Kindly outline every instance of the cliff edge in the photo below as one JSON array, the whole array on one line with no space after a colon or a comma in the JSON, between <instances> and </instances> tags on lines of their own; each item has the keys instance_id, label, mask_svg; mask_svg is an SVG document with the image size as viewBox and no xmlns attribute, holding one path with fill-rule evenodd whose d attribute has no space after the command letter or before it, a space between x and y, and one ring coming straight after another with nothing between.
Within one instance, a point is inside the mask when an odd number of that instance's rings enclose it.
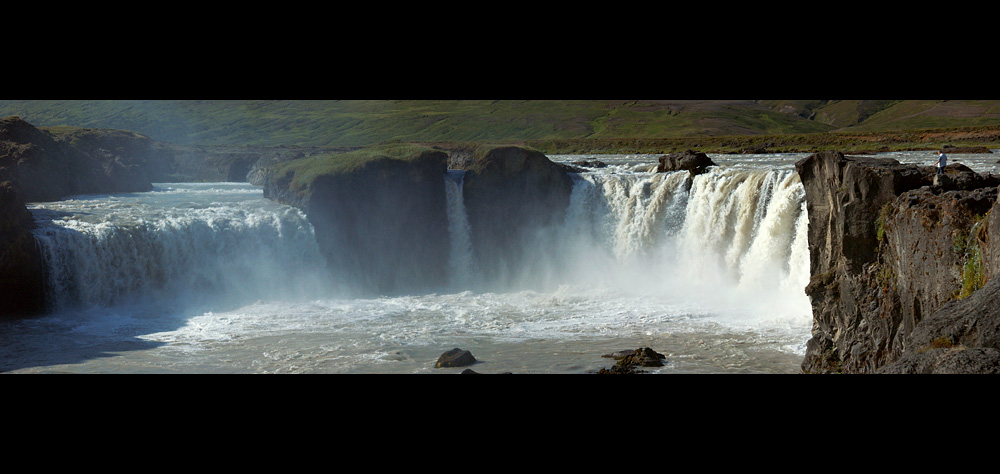
<instances>
[{"instance_id":1,"label":"cliff edge","mask_svg":"<svg viewBox=\"0 0 1000 474\"><path fill-rule=\"evenodd\" d=\"M795 163L805 189L809 222L809 243L811 278L806 290L813 307L813 331L802 366L806 373L873 373L927 346L924 342L913 340L936 321L946 305L953 307L984 286L997 265L987 223L999 213L990 212L997 202L998 177L990 175L982 176L959 164L948 165L943 176L936 177L934 167L905 164L886 158L847 157L837 152L822 152ZM972 299L959 306L968 307Z\"/></svg>"}]
</instances>

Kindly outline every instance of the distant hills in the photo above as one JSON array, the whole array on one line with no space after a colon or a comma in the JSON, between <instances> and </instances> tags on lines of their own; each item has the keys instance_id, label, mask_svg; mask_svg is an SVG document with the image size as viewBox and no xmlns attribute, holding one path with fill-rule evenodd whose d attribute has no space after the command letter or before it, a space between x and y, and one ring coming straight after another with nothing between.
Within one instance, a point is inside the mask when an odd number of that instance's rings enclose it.
<instances>
[{"instance_id":1,"label":"distant hills","mask_svg":"<svg viewBox=\"0 0 1000 474\"><path fill-rule=\"evenodd\" d=\"M1000 101L986 100L25 100L23 100L0 100L0 117L16 115L38 127L66 126L131 130L167 143L201 145L304 146L354 147L390 142L503 142L587 139L665 139L669 138L836 133L874 133L892 131L967 127L1000 126Z\"/></svg>"}]
</instances>

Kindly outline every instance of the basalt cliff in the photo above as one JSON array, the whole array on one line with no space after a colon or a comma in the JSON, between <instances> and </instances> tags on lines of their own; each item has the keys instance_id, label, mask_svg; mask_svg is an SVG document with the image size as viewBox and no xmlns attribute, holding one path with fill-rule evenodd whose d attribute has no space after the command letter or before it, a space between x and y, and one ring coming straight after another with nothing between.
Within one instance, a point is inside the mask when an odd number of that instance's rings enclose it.
<instances>
[{"instance_id":1,"label":"basalt cliff","mask_svg":"<svg viewBox=\"0 0 1000 474\"><path fill-rule=\"evenodd\" d=\"M462 197L470 229L471 246L475 251L472 263L489 282L509 283L531 272L524 263L533 260L522 255L529 247L544 254L534 236L539 229L562 222L573 186L568 167L550 161L543 153L520 147L496 146L457 151L415 146L386 146L333 156L320 156L290 161L277 166L264 180L264 197L304 209L315 229L317 241L328 263L339 269L335 284L341 289L360 293L395 294L436 289L447 285L450 244L447 198L449 180ZM457 168L458 174L449 174L449 168Z\"/></svg>"},{"instance_id":2,"label":"basalt cliff","mask_svg":"<svg viewBox=\"0 0 1000 474\"><path fill-rule=\"evenodd\" d=\"M996 300L997 280L989 278L1000 270L1000 224L996 222L998 176L982 176L959 164L949 165L942 176L935 176L935 168L904 164L885 158L848 157L836 152L817 153L795 164L805 189L809 222L809 243L811 280L806 289L813 308L813 329L802 368L807 373L971 373L999 371Z\"/></svg>"}]
</instances>

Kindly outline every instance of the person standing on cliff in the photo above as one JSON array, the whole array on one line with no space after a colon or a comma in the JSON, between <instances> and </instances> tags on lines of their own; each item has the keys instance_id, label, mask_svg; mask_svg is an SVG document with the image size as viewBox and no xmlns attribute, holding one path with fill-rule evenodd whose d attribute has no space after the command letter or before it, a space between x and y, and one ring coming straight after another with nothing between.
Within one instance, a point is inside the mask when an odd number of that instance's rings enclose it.
<instances>
[{"instance_id":1,"label":"person standing on cliff","mask_svg":"<svg viewBox=\"0 0 1000 474\"><path fill-rule=\"evenodd\" d=\"M942 152L944 151L939 150L938 155L938 159L936 162L937 170L937 174L939 175L943 174L943 170L946 165L947 160L947 156Z\"/></svg>"}]
</instances>

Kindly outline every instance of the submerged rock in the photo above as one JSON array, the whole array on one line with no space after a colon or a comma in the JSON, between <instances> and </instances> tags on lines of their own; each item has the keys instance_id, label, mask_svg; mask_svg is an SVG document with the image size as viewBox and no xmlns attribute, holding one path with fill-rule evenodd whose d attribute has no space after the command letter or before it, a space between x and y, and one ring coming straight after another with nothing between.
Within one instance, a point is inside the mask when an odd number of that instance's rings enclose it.
<instances>
[{"instance_id":1,"label":"submerged rock","mask_svg":"<svg viewBox=\"0 0 1000 474\"><path fill-rule=\"evenodd\" d=\"M477 362L476 358L472 355L470 351L457 348L455 348L442 354L438 359L435 365L436 368L461 367L470 365Z\"/></svg>"}]
</instances>

